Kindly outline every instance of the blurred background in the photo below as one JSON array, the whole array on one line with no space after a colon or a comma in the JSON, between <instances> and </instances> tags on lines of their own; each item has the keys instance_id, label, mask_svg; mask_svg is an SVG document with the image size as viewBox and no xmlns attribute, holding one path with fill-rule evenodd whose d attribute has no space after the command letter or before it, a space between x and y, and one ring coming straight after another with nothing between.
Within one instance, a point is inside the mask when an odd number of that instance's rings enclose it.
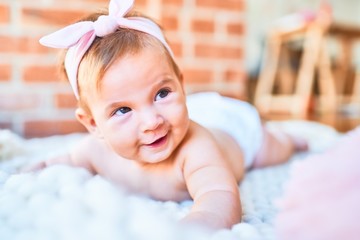
<instances>
[{"instance_id":1,"label":"blurred background","mask_svg":"<svg viewBox=\"0 0 360 240\"><path fill-rule=\"evenodd\" d=\"M212 90L225 95L248 101L256 105L264 118L269 120L306 119L318 121L335 126L339 131L346 131L360 124L359 102L360 85L358 76L360 60L357 41L360 24L360 0L329 0L325 8L325 16L322 11L324 3L316 0L136 0L135 8L150 16L163 26L167 38L175 54L176 60L184 74L187 93ZM37 42L40 37L71 23L90 12L107 7L109 0L0 0L0 128L7 128L25 137L40 137L86 130L75 120L74 113L76 102L68 83L60 80L57 74L57 51L43 47ZM275 100L279 94L288 96L283 100Z\"/></svg>"}]
</instances>

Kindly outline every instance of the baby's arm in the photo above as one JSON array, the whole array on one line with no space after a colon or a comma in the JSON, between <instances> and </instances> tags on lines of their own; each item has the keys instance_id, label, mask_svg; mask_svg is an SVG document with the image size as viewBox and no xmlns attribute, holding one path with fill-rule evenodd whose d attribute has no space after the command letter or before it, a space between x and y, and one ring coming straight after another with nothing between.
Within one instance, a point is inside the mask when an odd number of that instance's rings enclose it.
<instances>
[{"instance_id":1,"label":"baby's arm","mask_svg":"<svg viewBox=\"0 0 360 240\"><path fill-rule=\"evenodd\" d=\"M182 221L188 224L197 224L204 225L212 229L229 228L241 220L241 208L240 199L237 182L234 176L222 154L216 150L216 146L206 146L206 151L202 151L198 156L194 156L186 160L184 167L184 174L188 189L188 190L194 201L194 204L189 214Z\"/></svg>"},{"instance_id":2,"label":"baby's arm","mask_svg":"<svg viewBox=\"0 0 360 240\"><path fill-rule=\"evenodd\" d=\"M22 172L37 171L56 164L62 164L79 167L84 167L90 171L94 171L90 160L91 158L91 153L87 150L95 148L91 147L93 140L90 139L94 138L90 135L85 137L75 144L69 152L44 160L32 165L28 166L21 170Z\"/></svg>"},{"instance_id":3,"label":"baby's arm","mask_svg":"<svg viewBox=\"0 0 360 240\"><path fill-rule=\"evenodd\" d=\"M71 165L71 161L70 156L67 152L66 154L64 154L38 162L34 164L30 164L29 166L25 166L24 168L19 171L23 172L29 172L38 171L43 169L49 166L57 164L66 164Z\"/></svg>"}]
</instances>

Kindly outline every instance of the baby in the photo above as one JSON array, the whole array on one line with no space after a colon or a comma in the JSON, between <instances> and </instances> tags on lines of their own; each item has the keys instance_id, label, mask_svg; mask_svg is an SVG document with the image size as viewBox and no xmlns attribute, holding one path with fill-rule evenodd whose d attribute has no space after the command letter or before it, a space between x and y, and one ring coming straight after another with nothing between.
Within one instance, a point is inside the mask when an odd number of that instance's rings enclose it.
<instances>
[{"instance_id":1,"label":"baby","mask_svg":"<svg viewBox=\"0 0 360 240\"><path fill-rule=\"evenodd\" d=\"M255 109L247 103L221 96L215 93L199 93L186 97L182 75L174 60L173 54L158 25L149 19L131 11L133 0L110 0L109 13L95 13L83 21L71 25L41 39L41 43L46 46L67 49L64 61L64 69L73 89L79 105L76 111L76 117L90 132L68 155L49 160L32 167L33 170L59 163L83 167L110 180L132 192L139 193L160 200L182 201L191 198L194 202L189 214L180 221L188 224L199 224L213 229L228 228L240 221L242 212L238 188L238 184L244 176L244 170L255 167L263 167L284 162L297 150L306 150L306 142L279 132L271 133L262 127L259 117Z\"/></svg>"}]
</instances>

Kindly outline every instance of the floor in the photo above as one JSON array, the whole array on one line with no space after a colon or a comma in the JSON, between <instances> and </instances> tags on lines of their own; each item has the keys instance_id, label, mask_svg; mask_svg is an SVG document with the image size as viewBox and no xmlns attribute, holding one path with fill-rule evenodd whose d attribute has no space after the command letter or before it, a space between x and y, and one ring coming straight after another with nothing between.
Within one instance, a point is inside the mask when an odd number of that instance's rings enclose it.
<instances>
[{"instance_id":1,"label":"floor","mask_svg":"<svg viewBox=\"0 0 360 240\"><path fill-rule=\"evenodd\" d=\"M360 126L360 113L356 115L350 115L342 113L328 113L320 114L310 113L309 115L304 118L297 118L290 115L284 114L272 114L265 116L261 116L266 120L280 120L299 119L303 120L304 119L319 122L333 127L340 132L346 132L351 130L358 126Z\"/></svg>"},{"instance_id":2,"label":"floor","mask_svg":"<svg viewBox=\"0 0 360 240\"><path fill-rule=\"evenodd\" d=\"M336 113L325 113L321 114L313 111L309 111L308 115L303 118L299 118L292 116L288 114L284 114L274 113L262 116L263 120L281 120L298 119L314 121L329 125L333 127L337 130L341 132L346 132L360 125L360 103L355 109L343 107L342 106L343 110L341 111L338 110ZM253 99L256 86L256 78L252 79L249 79L248 90L249 95L248 99L250 103L253 103Z\"/></svg>"}]
</instances>

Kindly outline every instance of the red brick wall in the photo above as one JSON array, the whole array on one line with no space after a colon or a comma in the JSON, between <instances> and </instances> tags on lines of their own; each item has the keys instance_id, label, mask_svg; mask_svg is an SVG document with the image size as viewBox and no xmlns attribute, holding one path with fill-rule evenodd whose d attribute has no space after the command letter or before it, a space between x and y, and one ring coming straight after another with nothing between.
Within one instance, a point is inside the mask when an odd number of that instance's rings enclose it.
<instances>
[{"instance_id":1,"label":"red brick wall","mask_svg":"<svg viewBox=\"0 0 360 240\"><path fill-rule=\"evenodd\" d=\"M55 134L64 134L76 131L85 131L74 119L74 110L76 103L68 83L59 80L55 70L57 51L43 47L37 42L40 37L72 22L87 13L107 6L109 0L50 0L46 1L36 0L1 0L0 5L0 128L8 128L25 137L40 137ZM204 90L215 90L224 94L246 99L246 87L244 65L244 22L245 0L136 0L136 8L157 20L166 29L166 36L175 53L177 62L183 71L188 92Z\"/></svg>"}]
</instances>

